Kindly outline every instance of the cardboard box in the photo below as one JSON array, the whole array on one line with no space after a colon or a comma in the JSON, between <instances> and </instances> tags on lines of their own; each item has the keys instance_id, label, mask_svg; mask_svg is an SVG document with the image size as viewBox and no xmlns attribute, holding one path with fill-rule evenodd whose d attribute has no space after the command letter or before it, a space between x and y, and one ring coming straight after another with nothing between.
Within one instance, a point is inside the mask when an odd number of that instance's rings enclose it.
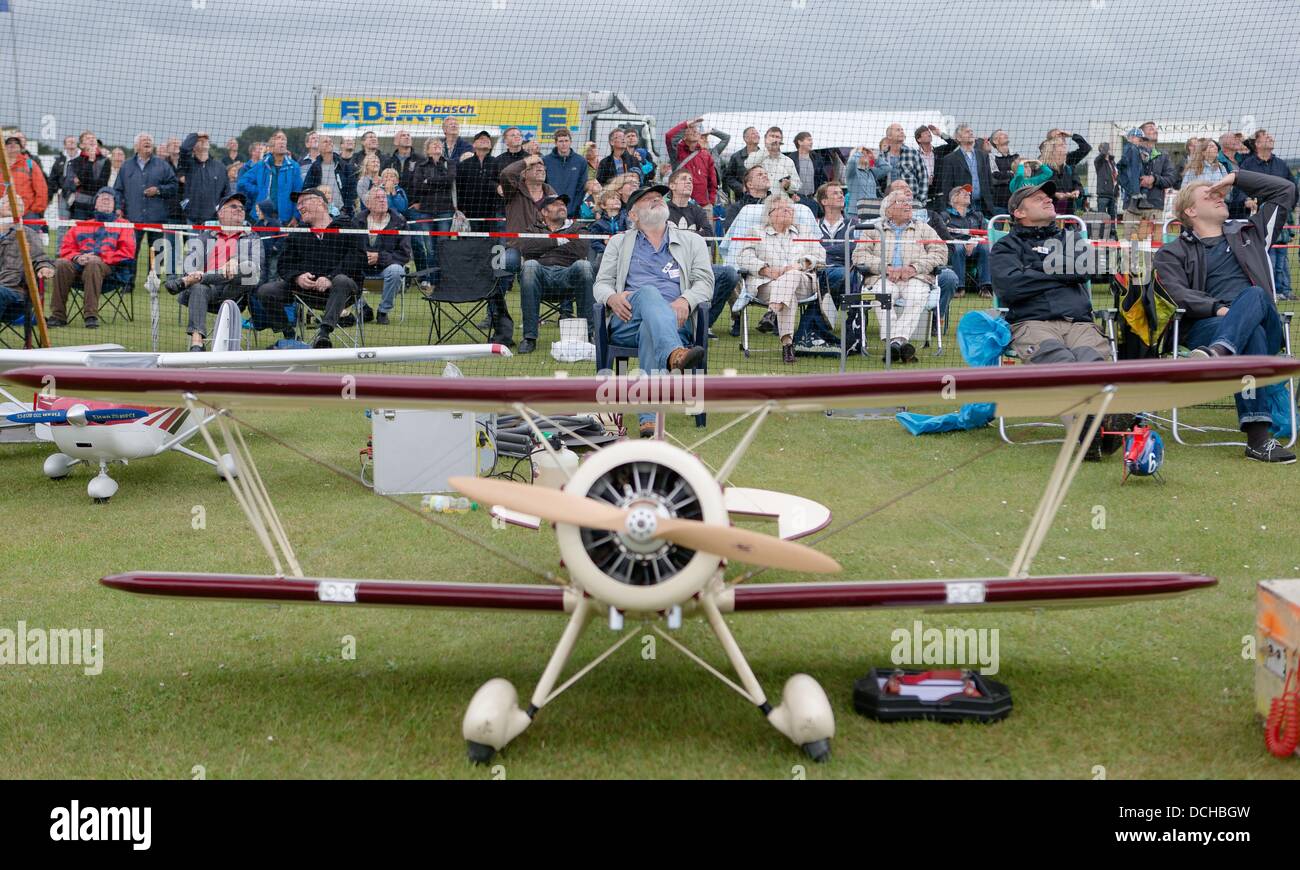
<instances>
[{"instance_id":1,"label":"cardboard box","mask_svg":"<svg viewBox=\"0 0 1300 870\"><path fill-rule=\"evenodd\" d=\"M1257 715L1267 717L1273 699L1280 696L1288 673L1297 663L1297 652L1300 648L1300 578L1260 581L1257 590L1255 693Z\"/></svg>"}]
</instances>

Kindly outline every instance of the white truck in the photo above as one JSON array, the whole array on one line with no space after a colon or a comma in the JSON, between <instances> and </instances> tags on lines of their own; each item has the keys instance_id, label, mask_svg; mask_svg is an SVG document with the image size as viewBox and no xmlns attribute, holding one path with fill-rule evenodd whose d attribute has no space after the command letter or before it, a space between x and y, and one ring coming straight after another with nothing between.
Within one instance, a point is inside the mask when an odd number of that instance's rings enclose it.
<instances>
[{"instance_id":1,"label":"white truck","mask_svg":"<svg viewBox=\"0 0 1300 870\"><path fill-rule=\"evenodd\" d=\"M373 130L381 139L391 139L399 129L409 130L416 139L441 134L444 117L458 118L461 136L470 137L484 128L496 138L498 151L502 150L501 133L509 127L518 127L526 138L536 138L548 151L556 129L567 126L573 134L573 148L580 151L587 140L596 142L602 155L608 152L607 135L616 127L636 129L642 146L654 157L662 152L653 117L642 113L625 94L608 91L496 92L447 88L412 88L397 92L374 92L362 90L317 90L317 111L314 128L323 132L357 136Z\"/></svg>"}]
</instances>

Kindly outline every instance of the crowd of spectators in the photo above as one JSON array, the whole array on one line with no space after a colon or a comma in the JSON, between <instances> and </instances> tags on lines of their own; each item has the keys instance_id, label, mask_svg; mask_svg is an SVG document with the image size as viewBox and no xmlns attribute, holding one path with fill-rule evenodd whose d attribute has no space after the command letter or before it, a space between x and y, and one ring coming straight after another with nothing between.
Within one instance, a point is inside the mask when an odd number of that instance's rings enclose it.
<instances>
[{"instance_id":1,"label":"crowd of spectators","mask_svg":"<svg viewBox=\"0 0 1300 870\"><path fill-rule=\"evenodd\" d=\"M731 334L739 334L739 310L751 302L768 307L757 328L777 334L786 363L800 350L836 342L832 323L850 265L895 301L891 323L880 325L886 359L906 364L917 357L914 343L945 322L950 300L970 289L1010 307L1014 341L1029 361L1104 357L1079 280L1034 279L1033 241L1056 236L1060 216L1095 211L1109 217L1123 239L1152 239L1163 230L1179 193L1204 188L1222 193L1229 220L1249 218L1260 212L1259 183L1223 186L1223 180L1271 176L1296 188L1268 130L1190 140L1178 165L1161 145L1154 121L1126 131L1118 156L1103 142L1093 158L1091 194L1078 171L1094 149L1080 134L1054 127L1023 157L1000 128L981 138L965 123L948 132L929 124L910 131L892 123L876 146L820 150L807 130L787 137L781 127L744 129L741 147L724 157L731 138L697 117L675 124L651 150L635 128L615 127L602 145L577 142L569 129L554 130L548 147L517 127L465 136L454 117L418 145L408 130L398 130L387 154L372 131L357 138L313 132L295 157L282 130L244 149L233 137L216 149L204 130L160 140L137 134L131 152L105 148L91 130L66 139L47 175L19 132L5 138L6 156L25 218L38 219L53 199L61 218L79 223L56 232L51 326L65 325L68 286L85 285L84 325L96 326L99 289L111 270L151 250L161 231L94 232L96 223L113 216L137 223L227 224L369 230L368 234L214 232L192 236L203 262L182 262L183 246L162 247L170 289L193 309L186 327L195 350L203 349L204 314L225 298L237 298L266 325L300 338L281 310L294 294L311 299L323 308L313 344L327 347L331 331L351 315L385 323L411 269L425 293L436 293L440 278L437 238L376 233L380 230L488 230L522 234L595 234L595 239L510 237L496 266L496 284L484 329L495 340L514 346L514 327L504 295L519 281L523 318L519 353L537 348L541 301L558 298L561 315L585 317L594 335L593 287L612 239L639 231L628 204L650 189L674 231L703 237L712 262L707 318L712 326L732 301ZM1269 254L1271 298L1289 298L1291 285L1286 249L1290 206L1284 204ZM980 234L995 214L1011 214L1011 232L1000 250ZM369 277L384 282L377 313L360 304L357 289ZM853 219L869 226L846 264L843 239Z\"/></svg>"}]
</instances>

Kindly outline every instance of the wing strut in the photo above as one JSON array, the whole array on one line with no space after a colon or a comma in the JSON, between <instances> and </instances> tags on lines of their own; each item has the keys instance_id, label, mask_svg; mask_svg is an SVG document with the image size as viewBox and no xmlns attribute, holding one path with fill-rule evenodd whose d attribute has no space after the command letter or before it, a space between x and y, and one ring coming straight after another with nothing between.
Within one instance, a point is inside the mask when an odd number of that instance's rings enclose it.
<instances>
[{"instance_id":1,"label":"wing strut","mask_svg":"<svg viewBox=\"0 0 1300 870\"><path fill-rule=\"evenodd\" d=\"M216 460L218 469L229 485L234 496L271 560L276 574L282 577L285 573L282 561L276 548L277 544L294 577L304 576L278 515L270 501L269 495L241 435L238 444L233 440L222 414L214 414L228 452L234 461L234 474L224 463L222 455L206 425L200 426L199 431ZM183 397L192 414L202 416L195 403L197 397L188 393Z\"/></svg>"},{"instance_id":2,"label":"wing strut","mask_svg":"<svg viewBox=\"0 0 1300 870\"><path fill-rule=\"evenodd\" d=\"M1045 490L1012 565L1008 576L1012 578L1028 576L1034 559L1046 536L1091 443L1101 425L1101 421L1116 393L1116 388L1112 385L1103 388L1100 392L1081 403L1067 427L1062 445Z\"/></svg>"}]
</instances>

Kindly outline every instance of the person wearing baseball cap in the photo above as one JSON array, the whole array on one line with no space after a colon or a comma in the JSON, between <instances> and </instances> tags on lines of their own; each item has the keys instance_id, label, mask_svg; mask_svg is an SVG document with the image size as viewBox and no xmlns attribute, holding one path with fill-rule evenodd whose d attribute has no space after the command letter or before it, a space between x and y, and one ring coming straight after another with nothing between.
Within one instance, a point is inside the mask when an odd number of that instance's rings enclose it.
<instances>
[{"instance_id":1,"label":"person wearing baseball cap","mask_svg":"<svg viewBox=\"0 0 1300 870\"><path fill-rule=\"evenodd\" d=\"M518 250L522 260L520 274L520 295L523 318L523 338L518 347L519 354L531 353L536 348L540 314L540 301L543 296L564 298L566 307L571 299L577 310L589 323L589 341L594 334L592 285L594 276L592 265L588 258L588 242L582 239L552 238L528 238L519 240ZM539 204L541 219L529 232L547 235L577 233L568 215L568 195L546 195Z\"/></svg>"},{"instance_id":2,"label":"person wearing baseball cap","mask_svg":"<svg viewBox=\"0 0 1300 870\"><path fill-rule=\"evenodd\" d=\"M187 239L183 273L167 279L163 286L189 309L186 330L189 335L191 351L202 352L206 335L207 314L217 312L224 301L233 300L242 309L262 280L265 257L262 237L247 227L247 197L235 191L223 197L216 211L217 227Z\"/></svg>"},{"instance_id":3,"label":"person wearing baseball cap","mask_svg":"<svg viewBox=\"0 0 1300 870\"><path fill-rule=\"evenodd\" d=\"M1091 268L1087 267L1091 250L1088 240L1072 228L1067 230L1056 226L1055 185L1051 180L1018 188L1007 202L1014 223L1010 232L993 245L990 255L991 278L1000 303L1007 308L1006 318L1011 327L1013 346L1022 360L1035 363L1111 360L1111 346L1094 321L1091 300ZM1075 268L1082 258L1085 268Z\"/></svg>"},{"instance_id":4,"label":"person wearing baseball cap","mask_svg":"<svg viewBox=\"0 0 1300 870\"><path fill-rule=\"evenodd\" d=\"M627 212L634 228L611 237L606 247L593 288L593 298L612 314L608 338L611 344L637 346L639 366L650 373L698 369L705 357L705 348L694 344L694 311L712 301L714 279L708 247L700 235L669 224L669 208L664 198L670 191L665 185L653 185L635 190L628 199ZM645 438L654 434L654 415L644 414L640 418L640 434Z\"/></svg>"},{"instance_id":5,"label":"person wearing baseball cap","mask_svg":"<svg viewBox=\"0 0 1300 870\"><path fill-rule=\"evenodd\" d=\"M988 262L989 246L972 237L971 230L982 229L986 226L986 219L980 211L972 207L972 185L968 183L955 186L947 194L948 205L943 214L943 222L950 235L966 243L949 245L949 266L960 282L955 295L963 296L967 262L973 262L976 268L977 286L981 297L988 298L992 296ZM946 322L947 311L945 305L943 313Z\"/></svg>"},{"instance_id":6,"label":"person wearing baseball cap","mask_svg":"<svg viewBox=\"0 0 1300 870\"><path fill-rule=\"evenodd\" d=\"M293 232L288 235L278 261L278 276L257 288L256 299L271 328L281 331L289 338L294 337L294 329L288 323L283 311L296 295L311 303L324 306L319 329L312 343L313 348L332 348L330 337L344 309L360 296L365 261L362 235L334 232ZM331 221L326 195L318 188L308 188L289 194L305 226L314 230L351 228L351 221L341 216Z\"/></svg>"},{"instance_id":7,"label":"person wearing baseball cap","mask_svg":"<svg viewBox=\"0 0 1300 870\"><path fill-rule=\"evenodd\" d=\"M1095 271L1090 242L1071 225L1067 230L1057 226L1055 183L1050 180L1018 188L1007 203L1014 222L1010 232L993 245L989 257L993 286L1011 329L1012 345L1020 359L1030 364L1113 361L1114 353L1109 341L1095 322L1091 299L1091 276ZM1113 431L1131 427L1131 418L1106 419L1084 456L1093 462L1122 445L1122 438L1103 435L1101 430Z\"/></svg>"}]
</instances>

